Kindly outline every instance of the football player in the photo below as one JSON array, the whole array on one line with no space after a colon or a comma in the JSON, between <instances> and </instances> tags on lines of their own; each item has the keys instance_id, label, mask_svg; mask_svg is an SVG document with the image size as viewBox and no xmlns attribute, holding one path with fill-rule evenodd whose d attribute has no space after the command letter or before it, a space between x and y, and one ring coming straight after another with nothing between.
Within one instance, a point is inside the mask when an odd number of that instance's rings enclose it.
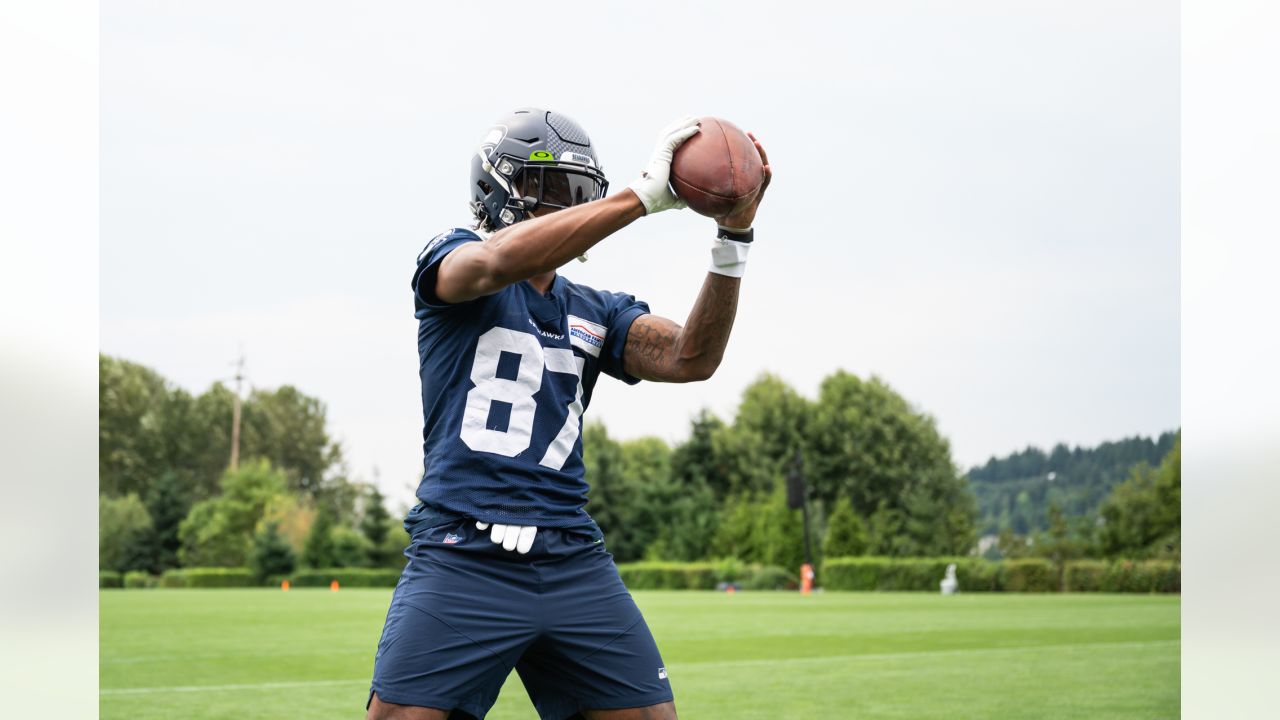
<instances>
[{"instance_id":1,"label":"football player","mask_svg":"<svg viewBox=\"0 0 1280 720\"><path fill-rule=\"evenodd\" d=\"M472 158L469 188L477 226L443 232L425 245L413 276L424 423L424 474L405 525L411 536L406 565L392 598L376 656L367 719L484 718L513 667L544 720L677 717L665 666L647 625L620 578L599 528L586 511L588 484L582 459L581 420L600 372L632 385L640 381L685 382L709 379L722 359L735 315L739 286L753 237L752 223L771 174L762 146L752 138L764 164L762 189L743 210L718 219L709 272L684 326L650 313L648 305L627 294L591 289L557 274L557 269L624 227L648 215L684 207L667 182L676 147L699 131L697 118L683 118L663 130L645 172L622 192L606 197L608 183L588 135L575 121L558 112L526 107L497 122Z\"/></svg>"}]
</instances>

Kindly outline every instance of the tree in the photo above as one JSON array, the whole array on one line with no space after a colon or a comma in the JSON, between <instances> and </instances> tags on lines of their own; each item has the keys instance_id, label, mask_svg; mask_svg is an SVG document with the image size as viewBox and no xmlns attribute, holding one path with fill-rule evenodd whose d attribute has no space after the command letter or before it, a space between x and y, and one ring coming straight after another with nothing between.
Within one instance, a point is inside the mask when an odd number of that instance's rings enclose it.
<instances>
[{"instance_id":1,"label":"tree","mask_svg":"<svg viewBox=\"0 0 1280 720\"><path fill-rule=\"evenodd\" d=\"M1133 468L1128 479L1116 487L1101 508L1102 524L1098 534L1099 549L1105 555L1113 557L1149 557L1159 555L1178 555L1180 551L1180 438L1156 469L1142 462Z\"/></svg>"},{"instance_id":2,"label":"tree","mask_svg":"<svg viewBox=\"0 0 1280 720\"><path fill-rule=\"evenodd\" d=\"M974 507L971 492L951 461L949 443L938 433L932 417L914 410L903 398L876 377L866 381L840 370L823 380L809 432L808 475L810 487L826 509L845 497L857 508L877 508L869 520L872 552L894 555L966 554L974 542Z\"/></svg>"},{"instance_id":3,"label":"tree","mask_svg":"<svg viewBox=\"0 0 1280 720\"><path fill-rule=\"evenodd\" d=\"M777 488L767 495L742 496L732 499L725 511L713 543L713 552L719 557L731 557L747 562L755 562L797 570L804 561L804 530L800 512L787 507L785 489L780 482Z\"/></svg>"},{"instance_id":4,"label":"tree","mask_svg":"<svg viewBox=\"0 0 1280 720\"><path fill-rule=\"evenodd\" d=\"M255 534L249 564L256 582L263 583L273 575L287 575L295 570L296 560L292 547L278 532L278 523L266 520Z\"/></svg>"},{"instance_id":5,"label":"tree","mask_svg":"<svg viewBox=\"0 0 1280 720\"><path fill-rule=\"evenodd\" d=\"M837 557L856 556L865 554L868 546L865 528L862 521L853 508L852 503L845 497L837 502L834 510L827 520L827 529L823 544L823 555L828 558Z\"/></svg>"},{"instance_id":6,"label":"tree","mask_svg":"<svg viewBox=\"0 0 1280 720\"><path fill-rule=\"evenodd\" d=\"M149 488L145 501L148 513L152 520L152 525L145 543L149 554L149 571L157 574L179 565L178 555L181 545L179 534L180 526L192 507L192 483L177 471L171 469L163 472Z\"/></svg>"},{"instance_id":7,"label":"tree","mask_svg":"<svg viewBox=\"0 0 1280 720\"><path fill-rule=\"evenodd\" d=\"M341 449L326 434L326 407L320 400L306 395L288 384L273 390L254 389L242 407L242 457L263 457L285 472L290 490L314 496L320 491L330 468L341 461Z\"/></svg>"},{"instance_id":8,"label":"tree","mask_svg":"<svg viewBox=\"0 0 1280 720\"><path fill-rule=\"evenodd\" d=\"M247 561L254 530L272 501L285 493L285 476L264 460L242 465L237 471L224 473L220 482L221 494L214 498L196 503L179 527L179 536L182 545L178 555L185 566L244 566Z\"/></svg>"},{"instance_id":9,"label":"tree","mask_svg":"<svg viewBox=\"0 0 1280 720\"><path fill-rule=\"evenodd\" d=\"M337 566L333 534L334 522L333 511L327 507L321 506L317 511L315 518L305 542L302 558L303 563L312 568L324 568Z\"/></svg>"},{"instance_id":10,"label":"tree","mask_svg":"<svg viewBox=\"0 0 1280 720\"><path fill-rule=\"evenodd\" d=\"M385 498L375 485L370 485L365 498L364 509L360 524L360 530L368 543L368 564L373 567L384 567L393 563L395 556L400 555L400 550L387 551L387 540L391 535L393 521L385 506Z\"/></svg>"},{"instance_id":11,"label":"tree","mask_svg":"<svg viewBox=\"0 0 1280 720\"><path fill-rule=\"evenodd\" d=\"M813 415L812 404L774 374L765 373L745 389L734 420L734 428L750 435L761 452L770 464L770 477L781 477L785 464L790 462L796 450L807 445L809 420Z\"/></svg>"},{"instance_id":12,"label":"tree","mask_svg":"<svg viewBox=\"0 0 1280 720\"><path fill-rule=\"evenodd\" d=\"M145 568L148 560L144 544L153 523L144 505L136 494L131 493L122 497L99 496L99 568L121 572Z\"/></svg>"},{"instance_id":13,"label":"tree","mask_svg":"<svg viewBox=\"0 0 1280 720\"><path fill-rule=\"evenodd\" d=\"M351 528L339 525L333 528L330 534L330 542L332 550L332 567L365 567L369 565L370 555L373 546L365 536Z\"/></svg>"}]
</instances>

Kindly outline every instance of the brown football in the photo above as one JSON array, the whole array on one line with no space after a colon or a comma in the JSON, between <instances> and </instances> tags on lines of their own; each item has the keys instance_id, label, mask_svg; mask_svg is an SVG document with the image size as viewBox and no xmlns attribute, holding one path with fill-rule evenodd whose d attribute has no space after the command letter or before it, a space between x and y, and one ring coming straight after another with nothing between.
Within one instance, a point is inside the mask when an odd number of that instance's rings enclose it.
<instances>
[{"instance_id":1,"label":"brown football","mask_svg":"<svg viewBox=\"0 0 1280 720\"><path fill-rule=\"evenodd\" d=\"M670 180L675 193L697 213L710 217L722 217L742 208L756 195L763 181L762 161L754 143L745 132L729 121L714 117L702 117L700 124L700 131L684 142L675 152L671 166Z\"/></svg>"}]
</instances>

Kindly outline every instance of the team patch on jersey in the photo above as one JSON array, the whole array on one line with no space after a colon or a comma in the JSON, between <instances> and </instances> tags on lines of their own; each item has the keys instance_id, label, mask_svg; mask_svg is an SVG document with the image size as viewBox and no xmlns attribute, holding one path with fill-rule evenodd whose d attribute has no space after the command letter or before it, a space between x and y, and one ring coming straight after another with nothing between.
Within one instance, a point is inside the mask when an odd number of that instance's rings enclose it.
<instances>
[{"instance_id":1,"label":"team patch on jersey","mask_svg":"<svg viewBox=\"0 0 1280 720\"><path fill-rule=\"evenodd\" d=\"M571 345L579 348L593 357L599 357L599 353L605 342L606 330L604 326L572 315L568 315L568 322Z\"/></svg>"},{"instance_id":2,"label":"team patch on jersey","mask_svg":"<svg viewBox=\"0 0 1280 720\"><path fill-rule=\"evenodd\" d=\"M461 539L459 535L452 533L448 533L443 540L443 544L454 544L458 543Z\"/></svg>"}]
</instances>

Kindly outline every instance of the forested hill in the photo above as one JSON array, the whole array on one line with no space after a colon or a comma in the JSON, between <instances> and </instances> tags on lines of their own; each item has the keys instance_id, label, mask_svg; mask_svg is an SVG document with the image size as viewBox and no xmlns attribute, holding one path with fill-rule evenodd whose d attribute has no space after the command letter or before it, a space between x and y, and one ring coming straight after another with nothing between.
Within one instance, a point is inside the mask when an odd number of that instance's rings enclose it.
<instances>
[{"instance_id":1,"label":"forested hill","mask_svg":"<svg viewBox=\"0 0 1280 720\"><path fill-rule=\"evenodd\" d=\"M971 469L968 475L970 485L977 499L980 513L979 535L994 534L1006 529L1022 535L1046 529L1048 507L1055 502L1067 518L1094 517L1103 501L1115 486L1125 480L1134 464L1144 462L1156 466L1175 444L1177 432L1164 432L1156 439L1137 437L1102 444L1094 448L1071 448L1059 443L1050 453L1031 447L1003 458L991 458L985 465Z\"/></svg>"}]
</instances>

